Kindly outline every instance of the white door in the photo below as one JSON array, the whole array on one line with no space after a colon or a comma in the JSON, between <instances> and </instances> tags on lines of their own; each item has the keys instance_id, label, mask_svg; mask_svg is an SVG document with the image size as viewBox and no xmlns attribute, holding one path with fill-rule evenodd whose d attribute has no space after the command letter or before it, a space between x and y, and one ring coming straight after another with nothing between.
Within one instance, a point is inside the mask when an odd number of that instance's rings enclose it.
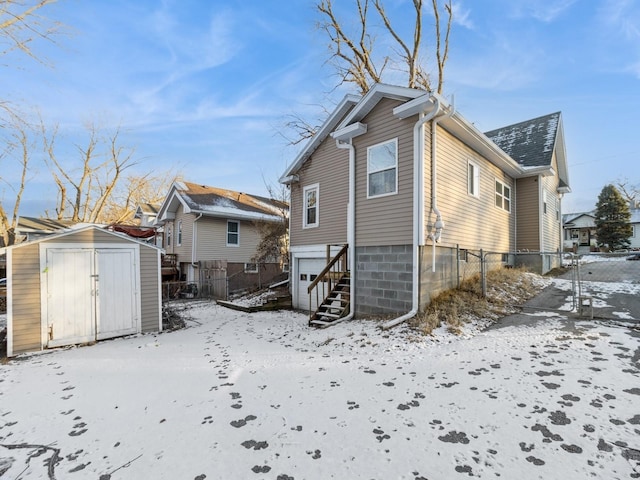
<instances>
[{"instance_id":1,"label":"white door","mask_svg":"<svg viewBox=\"0 0 640 480\"><path fill-rule=\"evenodd\" d=\"M137 283L135 263L135 249L96 249L96 265L97 269L96 284L96 310L97 314L96 321L97 339L101 339L130 334L138 332L137 309L136 301L137 295Z\"/></svg>"},{"instance_id":2,"label":"white door","mask_svg":"<svg viewBox=\"0 0 640 480\"><path fill-rule=\"evenodd\" d=\"M317 301L315 294L311 294L311 299L307 290L308 286L316 279L318 274L323 270L326 265L326 259L310 258L298 258L297 281L298 285L297 304L297 308L307 310L315 310L317 307ZM321 303L322 298L318 299Z\"/></svg>"},{"instance_id":3,"label":"white door","mask_svg":"<svg viewBox=\"0 0 640 480\"><path fill-rule=\"evenodd\" d=\"M95 337L94 305L93 276L93 251L88 249L68 249L46 249L47 299L47 345L51 347L93 341Z\"/></svg>"},{"instance_id":4,"label":"white door","mask_svg":"<svg viewBox=\"0 0 640 480\"><path fill-rule=\"evenodd\" d=\"M138 312L138 285L135 248L109 248L99 249L85 248L46 248L46 323L47 346L51 347L89 342L138 332L140 323Z\"/></svg>"}]
</instances>

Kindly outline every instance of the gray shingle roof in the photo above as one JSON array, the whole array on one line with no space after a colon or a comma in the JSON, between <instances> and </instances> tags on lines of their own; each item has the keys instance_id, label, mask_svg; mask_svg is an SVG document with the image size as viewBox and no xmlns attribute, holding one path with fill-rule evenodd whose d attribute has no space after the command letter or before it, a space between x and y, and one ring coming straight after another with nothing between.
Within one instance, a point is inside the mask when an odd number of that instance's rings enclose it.
<instances>
[{"instance_id":1,"label":"gray shingle roof","mask_svg":"<svg viewBox=\"0 0 640 480\"><path fill-rule=\"evenodd\" d=\"M557 136L561 113L557 112L487 132L484 134L523 167L533 167L550 166Z\"/></svg>"}]
</instances>

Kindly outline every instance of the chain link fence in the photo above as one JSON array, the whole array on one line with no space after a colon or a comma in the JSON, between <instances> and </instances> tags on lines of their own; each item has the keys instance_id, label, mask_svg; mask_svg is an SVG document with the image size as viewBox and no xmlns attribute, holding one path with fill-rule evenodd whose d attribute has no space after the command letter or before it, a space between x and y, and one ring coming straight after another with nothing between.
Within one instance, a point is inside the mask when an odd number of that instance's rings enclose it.
<instances>
[{"instance_id":1,"label":"chain link fence","mask_svg":"<svg viewBox=\"0 0 640 480\"><path fill-rule=\"evenodd\" d=\"M569 253L564 255L564 265L570 270L559 278L571 281L571 292L573 299L573 308L582 317L609 319L623 319L636 320L640 319L640 253L635 252L611 253L600 253L593 252L582 254Z\"/></svg>"}]
</instances>

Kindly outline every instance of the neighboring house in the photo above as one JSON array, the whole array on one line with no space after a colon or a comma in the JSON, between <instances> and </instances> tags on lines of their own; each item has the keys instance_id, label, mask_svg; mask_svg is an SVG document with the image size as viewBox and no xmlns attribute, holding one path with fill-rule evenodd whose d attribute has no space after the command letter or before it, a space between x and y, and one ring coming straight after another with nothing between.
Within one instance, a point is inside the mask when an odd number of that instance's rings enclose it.
<instances>
[{"instance_id":1,"label":"neighboring house","mask_svg":"<svg viewBox=\"0 0 640 480\"><path fill-rule=\"evenodd\" d=\"M284 259L276 258L270 263L257 265L253 260L260 237L256 222L280 222L288 212L288 205L281 201L215 187L180 181L173 184L158 212L157 223L164 227L163 247L168 255L175 256L181 279L188 282L204 284L207 278L224 270L230 293L236 290L255 287L268 282L282 273Z\"/></svg>"},{"instance_id":2,"label":"neighboring house","mask_svg":"<svg viewBox=\"0 0 640 480\"><path fill-rule=\"evenodd\" d=\"M596 234L595 215L593 211L588 212L563 215L564 239L564 245L565 249L577 252L595 250L598 245L598 240ZM631 249L640 249L640 208L630 208L630 222L632 229L632 234L629 240Z\"/></svg>"},{"instance_id":3,"label":"neighboring house","mask_svg":"<svg viewBox=\"0 0 640 480\"><path fill-rule=\"evenodd\" d=\"M75 222L68 220L62 220L28 217L19 217L16 229L16 243L26 242L36 240L46 236L59 233L75 226Z\"/></svg>"},{"instance_id":4,"label":"neighboring house","mask_svg":"<svg viewBox=\"0 0 640 480\"><path fill-rule=\"evenodd\" d=\"M563 215L564 243L565 250L570 250L575 252L582 251L587 251L594 250L597 246L595 219L594 212L582 212Z\"/></svg>"},{"instance_id":5,"label":"neighboring house","mask_svg":"<svg viewBox=\"0 0 640 480\"><path fill-rule=\"evenodd\" d=\"M561 252L560 199L569 190L564 144L560 114L553 115L491 133L503 148L477 129L440 96L421 90L378 84L362 97L347 95L287 169L279 181L291 187L290 237L292 298L294 307L329 312L317 318L322 324L348 311L334 306L346 304L352 314L412 315L425 308L435 293L458 284L458 256L467 250L504 253L494 258L507 262L523 261L544 272L553 266L560 255L527 255L517 259L512 253L520 249ZM345 244L349 254L337 263L345 263L345 279L335 282L342 292L317 299L307 291L332 280L320 275L328 262ZM516 148L521 141L531 143L521 159ZM515 159L505 152L510 142Z\"/></svg>"},{"instance_id":6,"label":"neighboring house","mask_svg":"<svg viewBox=\"0 0 640 480\"><path fill-rule=\"evenodd\" d=\"M41 350L45 348L82 343L141 332L154 332L162 330L160 268L160 249L140 242L124 235L93 226L46 236L2 249L6 255L7 271L7 355L11 356L21 353Z\"/></svg>"},{"instance_id":7,"label":"neighboring house","mask_svg":"<svg viewBox=\"0 0 640 480\"><path fill-rule=\"evenodd\" d=\"M134 218L139 219L141 227L151 227L155 224L159 209L160 209L160 205L152 204L148 203L144 203L137 206L134 216Z\"/></svg>"}]
</instances>

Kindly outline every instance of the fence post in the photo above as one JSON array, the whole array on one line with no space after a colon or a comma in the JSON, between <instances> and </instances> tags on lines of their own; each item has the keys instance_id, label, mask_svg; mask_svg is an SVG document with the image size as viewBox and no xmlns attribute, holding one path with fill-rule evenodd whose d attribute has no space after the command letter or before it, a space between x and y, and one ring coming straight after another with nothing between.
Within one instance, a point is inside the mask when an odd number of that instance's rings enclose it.
<instances>
[{"instance_id":1,"label":"fence post","mask_svg":"<svg viewBox=\"0 0 640 480\"><path fill-rule=\"evenodd\" d=\"M486 274L485 257L483 253L483 249L480 249L480 261L481 275L482 297L486 297Z\"/></svg>"},{"instance_id":2,"label":"fence post","mask_svg":"<svg viewBox=\"0 0 640 480\"><path fill-rule=\"evenodd\" d=\"M459 244L456 244L456 265L457 285L458 290L460 287L460 251Z\"/></svg>"}]
</instances>

